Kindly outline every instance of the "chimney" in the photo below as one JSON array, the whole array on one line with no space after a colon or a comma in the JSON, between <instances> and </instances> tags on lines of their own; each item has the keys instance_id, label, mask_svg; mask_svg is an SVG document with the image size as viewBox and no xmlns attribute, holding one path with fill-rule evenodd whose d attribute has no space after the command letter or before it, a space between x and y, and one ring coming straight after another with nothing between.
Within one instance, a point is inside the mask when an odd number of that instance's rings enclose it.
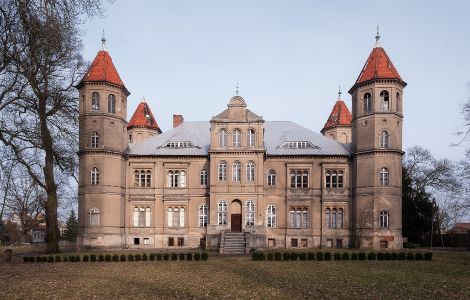
<instances>
[{"instance_id":1,"label":"chimney","mask_svg":"<svg viewBox=\"0 0 470 300\"><path fill-rule=\"evenodd\" d=\"M184 119L182 115L175 115L174 113L173 118L173 128L175 128L182 124L184 121Z\"/></svg>"}]
</instances>

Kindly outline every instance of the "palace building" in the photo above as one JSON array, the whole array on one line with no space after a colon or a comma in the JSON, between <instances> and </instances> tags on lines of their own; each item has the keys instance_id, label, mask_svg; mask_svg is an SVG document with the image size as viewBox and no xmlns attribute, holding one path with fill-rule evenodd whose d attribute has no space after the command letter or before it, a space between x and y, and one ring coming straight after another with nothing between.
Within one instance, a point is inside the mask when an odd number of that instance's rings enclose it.
<instances>
[{"instance_id":1,"label":"palace building","mask_svg":"<svg viewBox=\"0 0 470 300\"><path fill-rule=\"evenodd\" d=\"M243 253L255 248L349 247L398 249L402 247L402 160L403 90L406 85L383 48L379 44L380 35L376 35L376 43L349 94L352 98L352 115L339 96L320 134L290 121L269 121L248 109L248 102L238 94L228 100L227 109L204 121L185 121L181 115L173 115L173 129L162 132L147 101L141 101L128 123L127 115L128 91L104 46L78 85L80 106L79 165L79 242L80 247L157 248L192 248L201 247L226 253Z\"/></svg>"}]
</instances>

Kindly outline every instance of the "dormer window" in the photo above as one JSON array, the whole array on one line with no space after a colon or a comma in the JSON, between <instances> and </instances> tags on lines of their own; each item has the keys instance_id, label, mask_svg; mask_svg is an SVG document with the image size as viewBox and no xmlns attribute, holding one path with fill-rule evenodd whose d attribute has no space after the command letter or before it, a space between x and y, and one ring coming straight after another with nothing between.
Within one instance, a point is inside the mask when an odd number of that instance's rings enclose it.
<instances>
[{"instance_id":1,"label":"dormer window","mask_svg":"<svg viewBox=\"0 0 470 300\"><path fill-rule=\"evenodd\" d=\"M195 147L191 142L187 141L171 141L173 142L168 142L162 147L167 148L193 148Z\"/></svg>"},{"instance_id":2,"label":"dormer window","mask_svg":"<svg viewBox=\"0 0 470 300\"><path fill-rule=\"evenodd\" d=\"M284 142L280 147L282 148L291 149L304 149L309 148L318 149L319 147L313 145L311 142L307 141L286 141L288 142Z\"/></svg>"}]
</instances>

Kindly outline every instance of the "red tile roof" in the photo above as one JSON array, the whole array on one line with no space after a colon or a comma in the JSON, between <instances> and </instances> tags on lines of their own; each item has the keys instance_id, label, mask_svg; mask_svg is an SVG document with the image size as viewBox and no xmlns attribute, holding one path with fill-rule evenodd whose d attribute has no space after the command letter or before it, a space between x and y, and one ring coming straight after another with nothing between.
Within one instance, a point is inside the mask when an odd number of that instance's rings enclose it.
<instances>
[{"instance_id":1,"label":"red tile roof","mask_svg":"<svg viewBox=\"0 0 470 300\"><path fill-rule=\"evenodd\" d=\"M397 79L403 82L403 81L390 59L382 47L375 47L370 54L360 74L357 79L356 84L364 82L375 79Z\"/></svg>"},{"instance_id":2,"label":"red tile roof","mask_svg":"<svg viewBox=\"0 0 470 300\"><path fill-rule=\"evenodd\" d=\"M80 85L84 82L89 81L102 82L106 82L120 86L125 88L124 84L121 79L116 69L108 52L104 50L99 51L90 67L82 79L79 85Z\"/></svg>"},{"instance_id":3,"label":"red tile roof","mask_svg":"<svg viewBox=\"0 0 470 300\"><path fill-rule=\"evenodd\" d=\"M329 117L322 131L339 126L350 126L351 124L352 116L349 110L346 105L342 100L338 100L335 104Z\"/></svg>"},{"instance_id":4,"label":"red tile roof","mask_svg":"<svg viewBox=\"0 0 470 300\"><path fill-rule=\"evenodd\" d=\"M145 127L151 129L158 130L156 131L162 132L161 131L156 121L150 108L146 102L143 101L139 103L139 104L129 122L127 126L128 129L135 127Z\"/></svg>"}]
</instances>

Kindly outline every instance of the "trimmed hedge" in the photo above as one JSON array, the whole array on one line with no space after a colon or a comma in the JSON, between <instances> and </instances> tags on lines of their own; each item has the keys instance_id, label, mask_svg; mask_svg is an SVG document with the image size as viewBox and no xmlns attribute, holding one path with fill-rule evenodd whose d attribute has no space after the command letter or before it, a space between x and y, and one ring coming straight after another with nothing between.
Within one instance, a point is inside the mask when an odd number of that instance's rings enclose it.
<instances>
[{"instance_id":1,"label":"trimmed hedge","mask_svg":"<svg viewBox=\"0 0 470 300\"><path fill-rule=\"evenodd\" d=\"M326 261L330 261L332 257L330 252L325 252L324 256L324 260Z\"/></svg>"},{"instance_id":2,"label":"trimmed hedge","mask_svg":"<svg viewBox=\"0 0 470 300\"><path fill-rule=\"evenodd\" d=\"M432 261L432 259L433 253L429 252L428 252L424 254L424 260L428 261Z\"/></svg>"},{"instance_id":3,"label":"trimmed hedge","mask_svg":"<svg viewBox=\"0 0 470 300\"><path fill-rule=\"evenodd\" d=\"M311 261L315 260L315 253L313 252L308 252L307 255L308 260L313 260Z\"/></svg>"},{"instance_id":4,"label":"trimmed hedge","mask_svg":"<svg viewBox=\"0 0 470 300\"><path fill-rule=\"evenodd\" d=\"M126 255L122 254L120 257L120 261L122 262L126 262Z\"/></svg>"},{"instance_id":5,"label":"trimmed hedge","mask_svg":"<svg viewBox=\"0 0 470 300\"><path fill-rule=\"evenodd\" d=\"M332 256L334 256L334 260L341 260L342 259L341 255L342 254L337 252Z\"/></svg>"},{"instance_id":6,"label":"trimmed hedge","mask_svg":"<svg viewBox=\"0 0 470 300\"><path fill-rule=\"evenodd\" d=\"M354 251L351 255L351 260L358 260L358 254L355 252Z\"/></svg>"},{"instance_id":7,"label":"trimmed hedge","mask_svg":"<svg viewBox=\"0 0 470 300\"><path fill-rule=\"evenodd\" d=\"M291 258L291 260L296 261L298 258L298 253L296 252L291 252L290 256Z\"/></svg>"},{"instance_id":8,"label":"trimmed hedge","mask_svg":"<svg viewBox=\"0 0 470 300\"><path fill-rule=\"evenodd\" d=\"M344 252L341 258L343 260L349 260L350 258L349 253L345 252Z\"/></svg>"},{"instance_id":9,"label":"trimmed hedge","mask_svg":"<svg viewBox=\"0 0 470 300\"><path fill-rule=\"evenodd\" d=\"M369 254L368 252L367 259L370 260L376 260L377 258L377 256L375 252L370 252Z\"/></svg>"}]
</instances>

